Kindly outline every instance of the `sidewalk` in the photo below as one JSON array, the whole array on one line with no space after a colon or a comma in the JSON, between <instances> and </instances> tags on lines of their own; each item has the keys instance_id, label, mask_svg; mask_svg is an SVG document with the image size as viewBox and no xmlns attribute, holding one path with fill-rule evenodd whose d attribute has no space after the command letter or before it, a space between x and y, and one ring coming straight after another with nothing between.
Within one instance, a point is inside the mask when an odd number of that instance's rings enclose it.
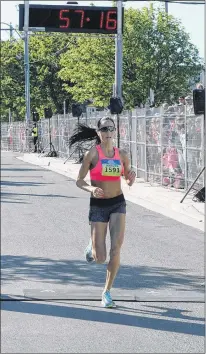
<instances>
[{"instance_id":1,"label":"sidewalk","mask_svg":"<svg viewBox=\"0 0 206 354\"><path fill-rule=\"evenodd\" d=\"M180 191L176 191L159 186L155 186L138 179L130 189L122 178L122 189L126 199L131 202L139 205L145 208L168 217L176 220L182 223L204 231L204 223L205 203L201 203L193 202L191 196L187 196L183 203L179 203L184 194ZM65 159L50 157L40 157L36 154L25 154L17 158L25 162L30 163L66 176L76 180L80 165L74 163L74 161L69 160L64 164ZM85 179L89 182L89 173Z\"/></svg>"}]
</instances>

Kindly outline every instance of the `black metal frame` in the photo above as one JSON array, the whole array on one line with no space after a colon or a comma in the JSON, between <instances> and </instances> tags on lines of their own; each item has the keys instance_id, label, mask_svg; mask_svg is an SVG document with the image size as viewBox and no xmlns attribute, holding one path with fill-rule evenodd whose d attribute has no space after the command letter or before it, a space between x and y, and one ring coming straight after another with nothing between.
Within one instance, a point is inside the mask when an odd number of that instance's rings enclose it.
<instances>
[{"instance_id":1,"label":"black metal frame","mask_svg":"<svg viewBox=\"0 0 206 354\"><path fill-rule=\"evenodd\" d=\"M182 199L181 199L180 203L183 203L184 200L192 189L195 184L204 171L205 169L205 167L203 167L203 168L196 178L192 184L186 192L186 193Z\"/></svg>"}]
</instances>

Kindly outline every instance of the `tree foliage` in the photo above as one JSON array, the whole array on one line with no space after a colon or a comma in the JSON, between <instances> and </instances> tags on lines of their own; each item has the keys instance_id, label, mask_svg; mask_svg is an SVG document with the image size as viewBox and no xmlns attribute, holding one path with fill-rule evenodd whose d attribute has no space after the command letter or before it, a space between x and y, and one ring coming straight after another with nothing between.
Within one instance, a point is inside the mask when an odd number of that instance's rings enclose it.
<instances>
[{"instance_id":1,"label":"tree foliage","mask_svg":"<svg viewBox=\"0 0 206 354\"><path fill-rule=\"evenodd\" d=\"M1 120L8 120L9 108L10 108L14 116L18 117L25 114L24 85L24 68L21 64L16 58L17 54L21 56L23 52L23 47L22 42L9 43L9 41L5 41L1 43Z\"/></svg>"},{"instance_id":2,"label":"tree foliage","mask_svg":"<svg viewBox=\"0 0 206 354\"><path fill-rule=\"evenodd\" d=\"M170 102L177 98L181 94L187 93L189 89L189 82L191 78L197 76L201 71L201 61L196 47L191 43L188 35L184 30L180 23L172 16L167 16L164 11L156 10L151 5L149 9L145 8L138 10L131 8L125 11L123 43L123 96L126 107L131 108L147 101L150 87L155 93L155 104L159 104L166 100ZM60 61L62 68L59 73L60 78L66 78L74 83L74 87L70 88L65 85L65 89L70 92L75 100L82 102L86 99L93 97L95 105L103 106L107 105L112 92L112 87L115 80L115 48L114 39L106 37L93 38L84 36L78 40L76 45L70 48L68 52L63 55Z\"/></svg>"},{"instance_id":3,"label":"tree foliage","mask_svg":"<svg viewBox=\"0 0 206 354\"><path fill-rule=\"evenodd\" d=\"M82 103L88 99L94 99L94 104L101 107L102 106L108 105L108 100L112 93L112 85L114 81L115 67L115 58L114 60L115 50L114 41L112 38L108 37L103 38L99 37L94 38L89 36L82 35L78 39L76 44L71 47L72 48L62 55L60 62L62 68L59 73L60 77L71 81L75 85L72 87L68 87L68 85L64 84L65 89L72 94L74 100Z\"/></svg>"},{"instance_id":4,"label":"tree foliage","mask_svg":"<svg viewBox=\"0 0 206 354\"><path fill-rule=\"evenodd\" d=\"M53 34L41 35L37 34L30 37L29 45L30 67L30 84L31 110L35 109L42 117L44 113L44 107L49 106L57 113L63 113L63 103L67 98L71 106L72 99L71 95L66 92L63 87L63 81L58 75L60 68L59 62L61 53L69 46L69 38L67 35ZM25 118L25 85L24 62L24 54L23 41L19 40L14 42L6 41L2 42L2 50L1 55L2 59L1 76L1 117L3 121L8 115L8 109L10 108L14 119L21 120Z\"/></svg>"},{"instance_id":5,"label":"tree foliage","mask_svg":"<svg viewBox=\"0 0 206 354\"><path fill-rule=\"evenodd\" d=\"M158 105L165 101L171 102L177 99L179 95L188 93L191 79L199 75L202 69L202 63L197 49L190 41L189 35L185 31L180 22L160 9L155 11L152 6L145 8L138 10L130 8L124 11L123 58L123 95L126 108L131 108L137 105L144 104L147 100L150 87L155 93L155 104ZM63 113L63 103L66 98L70 106L75 101L82 103L92 98L94 105L101 107L108 106L109 99L112 95L115 78L115 43L114 36L105 35L73 34L52 33L38 34L30 36L29 46L30 58L30 80L31 106L43 116L43 108L50 105L55 113ZM25 119L25 93L24 54L23 41L19 39L15 42L9 41L1 42L1 120L8 119L8 112L10 107L14 119Z\"/></svg>"}]
</instances>

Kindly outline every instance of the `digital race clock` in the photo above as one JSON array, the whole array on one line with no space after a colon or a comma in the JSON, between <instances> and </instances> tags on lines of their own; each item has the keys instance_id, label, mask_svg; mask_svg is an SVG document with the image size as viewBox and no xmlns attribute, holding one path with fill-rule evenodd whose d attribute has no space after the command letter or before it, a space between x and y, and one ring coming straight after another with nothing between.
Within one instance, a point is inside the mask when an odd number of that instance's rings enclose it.
<instances>
[{"instance_id":1,"label":"digital race clock","mask_svg":"<svg viewBox=\"0 0 206 354\"><path fill-rule=\"evenodd\" d=\"M61 6L55 5L29 5L29 28L36 28L37 32L39 28L45 28L45 31L50 32L57 32L92 33L117 34L117 7L106 7L84 6L69 6L65 5ZM19 30L23 32L24 22L24 5L20 4L19 7Z\"/></svg>"}]
</instances>

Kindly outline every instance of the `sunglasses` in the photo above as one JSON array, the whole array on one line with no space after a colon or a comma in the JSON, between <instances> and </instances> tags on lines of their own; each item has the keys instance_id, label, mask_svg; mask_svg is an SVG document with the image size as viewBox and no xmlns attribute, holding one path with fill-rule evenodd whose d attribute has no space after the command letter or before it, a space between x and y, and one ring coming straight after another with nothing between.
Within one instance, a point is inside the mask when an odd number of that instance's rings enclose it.
<instances>
[{"instance_id":1,"label":"sunglasses","mask_svg":"<svg viewBox=\"0 0 206 354\"><path fill-rule=\"evenodd\" d=\"M107 131L114 132L115 131L115 127L113 126L106 126L98 129L100 130L98 131L105 132L109 132Z\"/></svg>"}]
</instances>

